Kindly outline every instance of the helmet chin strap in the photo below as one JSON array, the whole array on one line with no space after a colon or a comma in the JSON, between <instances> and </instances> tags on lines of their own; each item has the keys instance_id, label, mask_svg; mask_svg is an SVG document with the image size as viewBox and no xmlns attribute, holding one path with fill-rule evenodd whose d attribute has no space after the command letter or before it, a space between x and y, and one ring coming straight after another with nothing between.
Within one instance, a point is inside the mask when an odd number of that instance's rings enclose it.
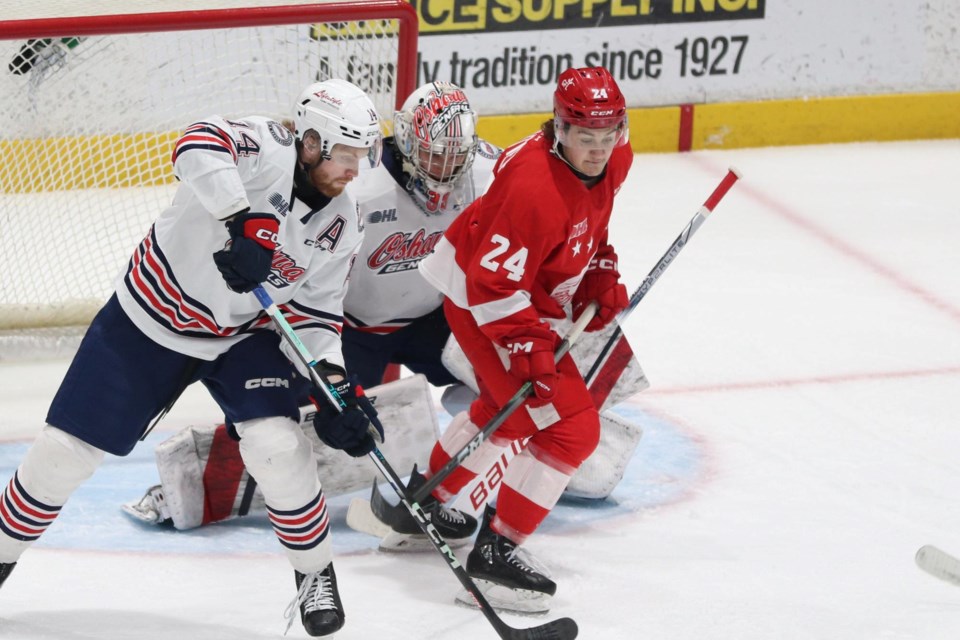
<instances>
[{"instance_id":1,"label":"helmet chin strap","mask_svg":"<svg viewBox=\"0 0 960 640\"><path fill-rule=\"evenodd\" d=\"M591 186L603 178L606 170L606 165L602 172L597 176L590 176L579 171L563 154L563 146L555 136L551 151L554 155L564 162L568 166L578 179L587 184L587 186Z\"/></svg>"},{"instance_id":2,"label":"helmet chin strap","mask_svg":"<svg viewBox=\"0 0 960 640\"><path fill-rule=\"evenodd\" d=\"M313 169L322 164L323 158L314 163L309 164L302 162L298 156L294 172L293 189L295 196L313 209L319 209L326 205L330 200L327 196L323 195L313 184L309 176Z\"/></svg>"}]
</instances>

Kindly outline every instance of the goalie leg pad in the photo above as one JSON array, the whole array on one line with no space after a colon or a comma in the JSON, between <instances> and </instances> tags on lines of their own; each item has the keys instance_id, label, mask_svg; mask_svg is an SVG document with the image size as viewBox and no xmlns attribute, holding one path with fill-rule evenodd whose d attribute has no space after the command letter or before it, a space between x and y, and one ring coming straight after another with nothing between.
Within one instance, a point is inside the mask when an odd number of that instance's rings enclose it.
<instances>
[{"instance_id":1,"label":"goalie leg pad","mask_svg":"<svg viewBox=\"0 0 960 640\"><path fill-rule=\"evenodd\" d=\"M203 427L189 427L173 435L156 448L156 460L166 506L175 527L184 530L225 519L262 511L265 505L262 493L250 475L244 470L237 443L227 433L223 425ZM364 390L375 404L388 436L381 450L398 467L411 467L416 463L425 466L427 455L425 443L436 441L440 433L429 385L423 375L415 375ZM364 488L376 478L376 469L364 459L350 458L321 444L312 425L313 405L301 407L300 428L313 447L325 494L335 496ZM124 506L124 511L142 521L160 523L153 516L135 512L145 497Z\"/></svg>"},{"instance_id":2,"label":"goalie leg pad","mask_svg":"<svg viewBox=\"0 0 960 640\"><path fill-rule=\"evenodd\" d=\"M216 427L202 428L189 427L175 434L157 446L155 453L157 466L168 513L176 529L187 530L200 526L203 522L204 504L203 471L206 455L209 451ZM200 460L202 450L204 459Z\"/></svg>"},{"instance_id":3,"label":"goalie leg pad","mask_svg":"<svg viewBox=\"0 0 960 640\"><path fill-rule=\"evenodd\" d=\"M430 443L439 438L439 425L429 384L423 375L418 374L364 390L365 395L373 402L385 431L385 440L379 448L394 468L411 468L414 464L425 465ZM339 495L366 488L377 476L376 468L364 457L352 458L321 443L312 425L304 430L314 446L325 490L330 496ZM309 426L312 415L305 420Z\"/></svg>"},{"instance_id":4,"label":"goalie leg pad","mask_svg":"<svg viewBox=\"0 0 960 640\"><path fill-rule=\"evenodd\" d=\"M621 480L642 436L642 430L640 426L611 411L604 411L600 416L601 429L600 442L596 449L580 466L569 482L564 494L572 497L592 499L603 499L609 496Z\"/></svg>"}]
</instances>

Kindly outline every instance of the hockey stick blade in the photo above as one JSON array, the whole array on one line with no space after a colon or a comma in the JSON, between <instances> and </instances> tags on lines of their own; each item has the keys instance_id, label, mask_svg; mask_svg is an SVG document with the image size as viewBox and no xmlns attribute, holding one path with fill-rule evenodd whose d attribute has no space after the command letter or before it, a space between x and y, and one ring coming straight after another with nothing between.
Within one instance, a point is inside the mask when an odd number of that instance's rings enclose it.
<instances>
[{"instance_id":1,"label":"hockey stick blade","mask_svg":"<svg viewBox=\"0 0 960 640\"><path fill-rule=\"evenodd\" d=\"M517 629L503 624L504 629L497 629L504 640L574 640L578 634L578 626L572 618L560 618L536 627Z\"/></svg>"},{"instance_id":2,"label":"hockey stick blade","mask_svg":"<svg viewBox=\"0 0 960 640\"><path fill-rule=\"evenodd\" d=\"M361 498L353 498L349 504L346 516L346 524L355 531L376 537L381 539L390 534L392 531L391 527L385 524L372 512L370 502Z\"/></svg>"},{"instance_id":3,"label":"hockey stick blade","mask_svg":"<svg viewBox=\"0 0 960 640\"><path fill-rule=\"evenodd\" d=\"M925 545L918 550L915 556L915 562L920 569L933 576L960 587L960 559L953 556L931 545Z\"/></svg>"}]
</instances>

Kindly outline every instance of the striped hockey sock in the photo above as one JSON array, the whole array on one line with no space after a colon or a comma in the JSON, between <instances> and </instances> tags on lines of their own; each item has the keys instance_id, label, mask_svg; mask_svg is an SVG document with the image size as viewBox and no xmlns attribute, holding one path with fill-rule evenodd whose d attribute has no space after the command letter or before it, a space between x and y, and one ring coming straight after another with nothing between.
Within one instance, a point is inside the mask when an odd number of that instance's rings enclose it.
<instances>
[{"instance_id":1,"label":"striped hockey sock","mask_svg":"<svg viewBox=\"0 0 960 640\"><path fill-rule=\"evenodd\" d=\"M276 534L281 544L294 551L307 551L316 547L327 537L329 530L329 519L323 491L321 490L316 497L301 508L287 511L276 510L267 505L267 512Z\"/></svg>"},{"instance_id":2,"label":"striped hockey sock","mask_svg":"<svg viewBox=\"0 0 960 640\"><path fill-rule=\"evenodd\" d=\"M58 506L44 504L30 495L21 485L17 472L10 481L0 497L0 532L13 539L22 542L31 543L37 539L59 515L62 505Z\"/></svg>"}]
</instances>

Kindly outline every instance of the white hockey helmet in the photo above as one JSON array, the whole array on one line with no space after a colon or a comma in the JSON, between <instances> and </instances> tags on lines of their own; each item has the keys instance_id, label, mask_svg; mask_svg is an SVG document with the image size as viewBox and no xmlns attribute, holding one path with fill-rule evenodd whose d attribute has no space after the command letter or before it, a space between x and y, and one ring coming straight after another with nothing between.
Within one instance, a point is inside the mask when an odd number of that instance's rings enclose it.
<instances>
[{"instance_id":1,"label":"white hockey helmet","mask_svg":"<svg viewBox=\"0 0 960 640\"><path fill-rule=\"evenodd\" d=\"M371 168L377 166L381 158L382 138L379 117L372 101L360 88L343 79L329 79L308 85L297 99L294 118L296 140L301 140L306 132L313 128L321 138L321 154L324 159L331 159L331 149L337 144L367 149Z\"/></svg>"},{"instance_id":2,"label":"white hockey helmet","mask_svg":"<svg viewBox=\"0 0 960 640\"><path fill-rule=\"evenodd\" d=\"M429 189L441 193L449 192L470 169L476 153L478 142L476 132L477 114L471 107L463 90L451 83L438 81L422 85L411 94L394 117L394 133L397 146L404 159L404 170L421 179Z\"/></svg>"}]
</instances>

